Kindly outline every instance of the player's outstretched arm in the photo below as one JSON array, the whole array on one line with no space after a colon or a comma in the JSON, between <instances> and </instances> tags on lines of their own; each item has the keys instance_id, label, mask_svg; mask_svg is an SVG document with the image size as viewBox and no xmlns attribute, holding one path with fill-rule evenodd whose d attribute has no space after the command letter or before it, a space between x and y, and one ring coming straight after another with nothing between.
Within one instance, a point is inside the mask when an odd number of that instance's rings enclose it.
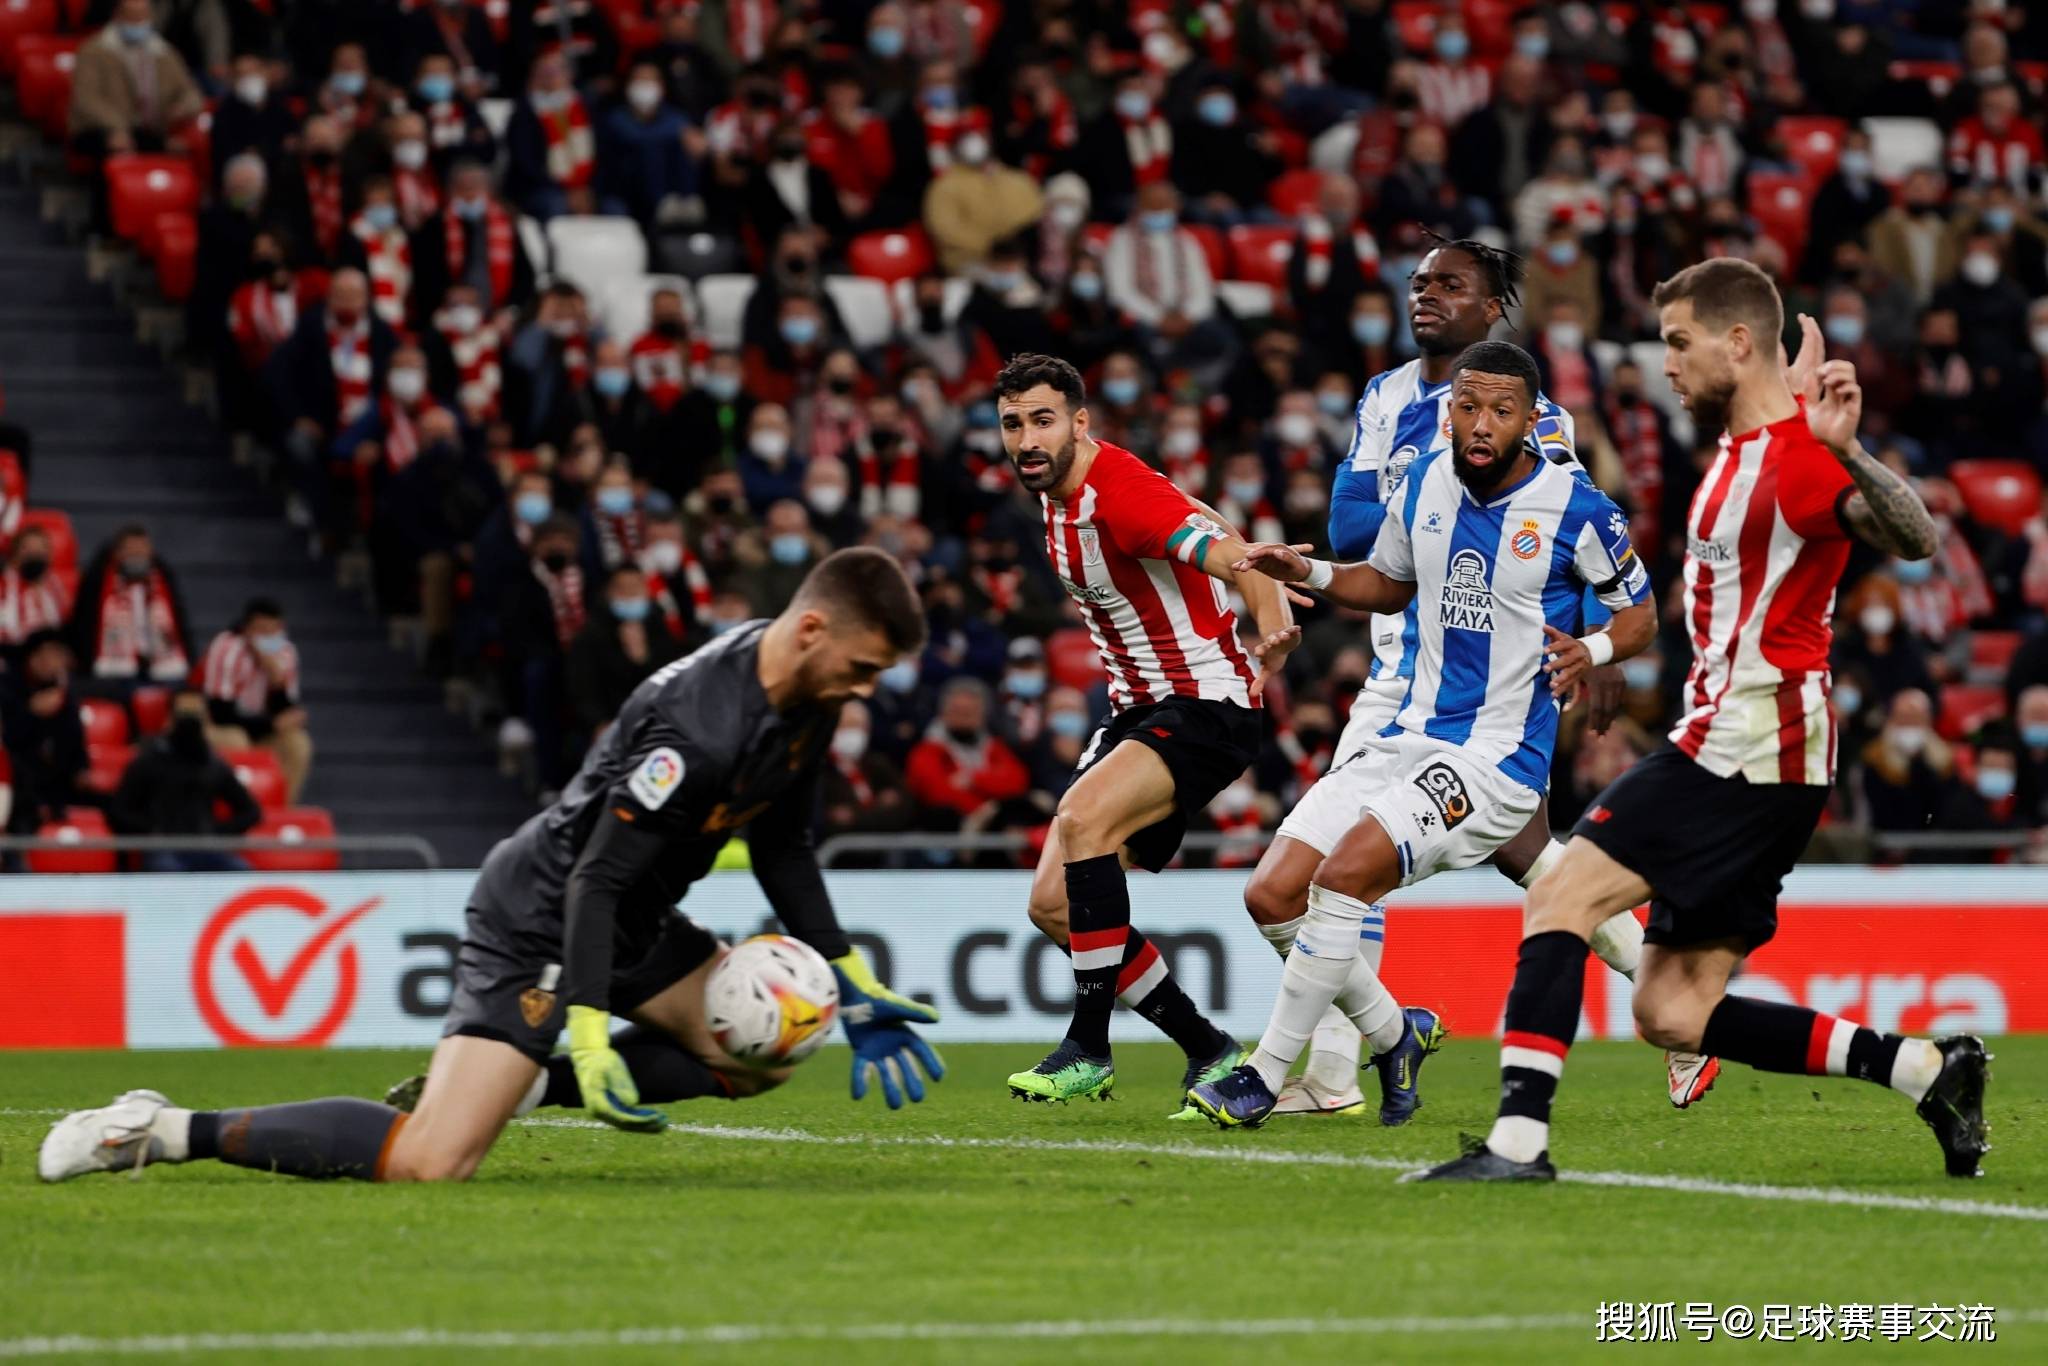
<instances>
[{"instance_id":1,"label":"player's outstretched arm","mask_svg":"<svg viewBox=\"0 0 2048 1366\"><path fill-rule=\"evenodd\" d=\"M1852 536L1901 559L1916 560L1931 557L1938 547L1938 532L1930 512L1908 483L1865 451L1857 438L1861 415L1861 393L1853 364L1845 361L1826 361L1800 373L1809 428L1842 465L1856 487L1839 511L1841 524ZM1802 331L1819 331L1811 318L1801 315ZM1810 336L1801 349L1801 363L1815 349Z\"/></svg>"},{"instance_id":2,"label":"player's outstretched arm","mask_svg":"<svg viewBox=\"0 0 2048 1366\"><path fill-rule=\"evenodd\" d=\"M1552 696L1568 698L1567 707L1576 702L1578 691L1595 669L1604 664L1620 662L1640 653L1656 638L1655 603L1646 601L1617 610L1604 630L1580 639L1547 624L1544 628L1546 639L1544 671L1550 676ZM1605 658L1594 657L1597 649Z\"/></svg>"},{"instance_id":3,"label":"player's outstretched arm","mask_svg":"<svg viewBox=\"0 0 2048 1366\"><path fill-rule=\"evenodd\" d=\"M1300 644L1301 630L1294 622L1287 590L1275 580L1258 572L1240 571L1235 567L1248 547L1214 510L1194 499L1190 499L1223 535L1211 536L1198 563L1204 572L1236 587L1257 626L1260 638L1252 651L1261 668L1250 689L1252 696L1260 696L1269 680L1283 671L1286 657Z\"/></svg>"},{"instance_id":4,"label":"player's outstretched arm","mask_svg":"<svg viewBox=\"0 0 2048 1366\"><path fill-rule=\"evenodd\" d=\"M1356 610L1394 614L1404 610L1415 594L1415 583L1390 577L1367 563L1336 564L1307 557L1314 547L1307 544L1256 543L1245 547L1245 554L1232 567L1241 572L1255 570L1284 584L1297 584L1319 593L1333 603Z\"/></svg>"}]
</instances>

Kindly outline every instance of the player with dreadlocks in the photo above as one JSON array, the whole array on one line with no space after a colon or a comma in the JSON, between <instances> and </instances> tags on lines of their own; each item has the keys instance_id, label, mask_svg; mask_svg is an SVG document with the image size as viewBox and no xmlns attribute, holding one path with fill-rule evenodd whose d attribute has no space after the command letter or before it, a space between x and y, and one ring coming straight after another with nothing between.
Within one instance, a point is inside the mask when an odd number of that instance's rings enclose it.
<instances>
[{"instance_id":1,"label":"player with dreadlocks","mask_svg":"<svg viewBox=\"0 0 2048 1366\"><path fill-rule=\"evenodd\" d=\"M1336 474L1330 509L1330 549L1339 561L1366 560L1411 465L1450 447L1450 400L1456 363L1519 303L1522 259L1473 239L1447 239L1431 233L1432 246L1408 281L1409 322L1420 356L1370 379L1357 406L1351 447ZM1273 1114L1353 1114L1365 1106L1357 1075L1363 1039L1370 1041L1380 1082L1382 1124L1403 1124L1420 1103L1415 1081L1421 1061L1441 1044L1445 1032L1432 1010L1399 1007L1377 977L1384 947L1384 907L1368 906L1347 988L1314 1027L1311 1039L1291 1040L1296 1054L1307 1044L1309 1063L1280 1090ZM1293 948L1299 928L1314 915L1309 892L1316 869L1361 813L1306 799L1286 818L1246 888L1246 905L1262 933L1283 957ZM1370 617L1374 661L1332 757L1333 769L1391 727L1416 672L1420 604L1412 601L1404 612ZM1492 860L1498 870L1526 888L1563 849L1551 839L1546 800L1521 834L1499 849ZM1539 394L1530 441L1535 454L1591 482L1574 454L1574 421L1569 413ZM1591 938L1593 951L1613 968L1633 977L1643 939L1642 926L1626 912L1614 917ZM1681 1109L1704 1095L1719 1070L1713 1058L1674 1053L1667 1058L1670 1097ZM1603 732L1619 707L1619 669L1597 668L1581 691L1591 697L1590 727ZM1586 594L1584 630L1603 629L1609 614L1591 590Z\"/></svg>"}]
</instances>

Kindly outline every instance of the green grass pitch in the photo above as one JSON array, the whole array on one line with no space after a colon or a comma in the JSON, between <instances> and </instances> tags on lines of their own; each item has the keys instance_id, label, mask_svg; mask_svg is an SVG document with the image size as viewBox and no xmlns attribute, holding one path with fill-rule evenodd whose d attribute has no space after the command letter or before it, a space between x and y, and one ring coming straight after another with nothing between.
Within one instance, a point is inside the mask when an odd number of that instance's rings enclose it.
<instances>
[{"instance_id":1,"label":"green grass pitch","mask_svg":"<svg viewBox=\"0 0 2048 1366\"><path fill-rule=\"evenodd\" d=\"M1942 1177L1937 1146L1902 1097L1862 1084L1759 1075L1735 1066L1693 1112L1670 1110L1658 1055L1643 1046L1591 1043L1574 1050L1560 1096L1555 1155L1564 1169L1805 1189L1799 1200L1709 1189L1586 1184L1507 1189L1398 1186L1396 1168L1454 1155L1460 1130L1485 1132L1497 1087L1491 1042L1455 1042L1424 1069L1425 1108L1405 1130L1382 1130L1369 1117L1281 1120L1250 1134L1166 1122L1181 1060L1164 1046L1121 1047L1115 1103L1028 1107L1006 1097L1001 1078L1038 1055L1021 1046L954 1047L930 1101L897 1113L847 1100L844 1049L823 1052L785 1090L751 1102L677 1105L667 1135L623 1135L550 1110L510 1130L472 1185L431 1189L302 1183L207 1163L45 1187L34 1179L34 1151L55 1110L102 1104L118 1090L149 1085L196 1109L339 1094L375 1095L422 1060L414 1052L15 1054L0 1062L0 1359L275 1361L1333 1361L1536 1363L1725 1355L1727 1346L1596 1344L1595 1311L1602 1302L1993 1304L1999 1312L1996 1344L1746 1343L1733 1350L1793 1361L1864 1356L2048 1361L2048 1039L1995 1040L1987 1177L1968 1183ZM1242 1326L1276 1319L1275 1337Z\"/></svg>"}]
</instances>

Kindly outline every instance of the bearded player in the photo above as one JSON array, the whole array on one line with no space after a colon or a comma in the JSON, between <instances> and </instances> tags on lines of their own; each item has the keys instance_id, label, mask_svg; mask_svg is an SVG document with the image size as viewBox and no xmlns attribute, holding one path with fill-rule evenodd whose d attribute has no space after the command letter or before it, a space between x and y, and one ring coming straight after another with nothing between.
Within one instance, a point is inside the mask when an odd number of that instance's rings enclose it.
<instances>
[{"instance_id":1,"label":"bearded player","mask_svg":"<svg viewBox=\"0 0 2048 1366\"><path fill-rule=\"evenodd\" d=\"M1175 855L1191 815L1201 811L1253 761L1262 735L1260 694L1300 638L1285 596L1271 578L1231 568L1247 548L1226 525L1131 453L1091 437L1084 382L1072 364L1027 353L1014 358L996 379L996 395L1004 447L1022 485L1043 503L1048 556L1066 592L1078 604L1107 670L1113 715L1085 747L1076 779L1061 800L1036 872L1029 907L1034 924L1070 951L1076 987L1073 1018L1064 1041L1039 1064L1008 1079L1013 1095L1039 1101L1106 1098L1115 1084L1108 1025L1118 996L1182 1047L1188 1059L1182 1090L1227 1073L1244 1056L1240 1045L1198 1012L1150 942L1131 925L1124 861L1157 872ZM1263 637L1254 651L1259 671L1241 648L1225 585L1237 586Z\"/></svg>"},{"instance_id":2,"label":"bearded player","mask_svg":"<svg viewBox=\"0 0 2048 1366\"><path fill-rule=\"evenodd\" d=\"M703 1029L703 982L721 946L674 907L737 829L746 829L756 878L785 929L832 961L854 1055L852 1093L859 1100L877 1074L890 1107L925 1096L916 1068L938 1079L940 1061L907 1024L936 1020L936 1011L885 989L839 927L810 843L816 779L843 701L872 695L880 672L923 647L926 626L915 592L892 556L870 548L837 551L813 569L779 618L743 624L640 684L557 802L492 849L471 893L450 1011L415 1112L351 1097L205 1112L174 1107L155 1091L135 1091L57 1122L41 1147L39 1173L50 1182L94 1171L207 1159L303 1177L403 1181L461 1180L471 1176L511 1118L540 1103L578 1104L613 1127L653 1133L667 1122L649 1103L756 1092L781 1078L730 1065ZM549 1061L566 1028L568 1059ZM614 1013L636 1026L613 1036Z\"/></svg>"},{"instance_id":3,"label":"bearded player","mask_svg":"<svg viewBox=\"0 0 2048 1366\"><path fill-rule=\"evenodd\" d=\"M1518 258L1471 239L1439 239L1408 280L1409 321L1421 355L1370 380L1356 409L1352 444L1334 479L1329 526L1331 549L1338 560L1365 561L1415 462L1449 450L1451 382L1456 362L1517 304L1523 263ZM1362 1045L1370 1045L1379 1086L1381 1124L1405 1124L1419 1104L1420 1064L1445 1036L1435 1014L1418 1006L1380 1019L1377 1034L1365 1037L1334 1006L1313 1030L1306 1065L1282 1090L1275 1114L1354 1114L1365 1107L1357 1076ZM1275 951L1289 953L1307 911L1307 896L1318 863L1332 852L1313 829L1295 821L1283 826L1246 886L1246 907ZM1332 757L1335 767L1393 720L1414 677L1420 632L1418 599L1403 612L1371 616L1373 662ZM1551 836L1546 799L1521 833L1499 849L1490 862L1505 876L1526 888L1563 849ZM1529 445L1534 453L1591 483L1574 452L1573 417L1539 392ZM1632 914L1621 913L1593 932L1592 950L1614 970L1633 976L1644 932ZM1676 1052L1667 1059L1668 1097L1682 1109L1711 1088L1719 1068L1713 1058ZM1605 730L1620 700L1619 670L1610 665L1594 670L1588 681L1591 729ZM1363 971L1377 975L1385 946L1384 906L1370 906L1357 948ZM1609 614L1594 593L1586 594L1582 627L1603 630Z\"/></svg>"},{"instance_id":4,"label":"bearded player","mask_svg":"<svg viewBox=\"0 0 2048 1366\"><path fill-rule=\"evenodd\" d=\"M1950 1176L1976 1176L1987 1145L1982 1106L1989 1061L1981 1039L1965 1034L1934 1041L1884 1034L1804 1007L1729 994L1730 975L1775 934L1781 880L1811 839L1835 779L1835 731L1829 703L1831 611L1853 539L1908 561L1928 558L1938 546L1934 520L1910 486L1860 447L1861 396L1852 365L1824 362L1819 328L1803 316L1801 359L1788 376L1781 360L1782 304L1773 281L1755 265L1728 257L1696 264L1659 285L1653 295L1666 348L1664 372L1702 431L1724 432L1690 509L1684 569L1686 620L1696 653L1687 683L1688 709L1670 734L1671 745L1635 763L1588 807L1562 857L1530 890L1516 972L1505 1012L1500 1113L1484 1144L1407 1180L1555 1180L1547 1136L1551 1106L1579 1015L1588 932L1617 910L1651 900L1650 923L1634 998L1636 1026L1652 1045L1709 1051L1769 1072L1853 1077L1902 1092L1934 1131Z\"/></svg>"}]
</instances>

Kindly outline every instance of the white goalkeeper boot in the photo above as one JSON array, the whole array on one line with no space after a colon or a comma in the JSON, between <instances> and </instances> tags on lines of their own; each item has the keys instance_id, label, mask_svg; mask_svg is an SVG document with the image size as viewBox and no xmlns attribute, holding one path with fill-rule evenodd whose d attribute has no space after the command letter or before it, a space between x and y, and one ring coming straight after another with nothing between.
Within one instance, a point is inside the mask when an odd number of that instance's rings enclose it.
<instances>
[{"instance_id":1,"label":"white goalkeeper boot","mask_svg":"<svg viewBox=\"0 0 2048 1366\"><path fill-rule=\"evenodd\" d=\"M139 1168L151 1159L152 1124L169 1103L163 1095L146 1089L126 1092L106 1107L75 1112L55 1122L39 1150L38 1173L44 1182L56 1182L92 1172Z\"/></svg>"}]
</instances>

